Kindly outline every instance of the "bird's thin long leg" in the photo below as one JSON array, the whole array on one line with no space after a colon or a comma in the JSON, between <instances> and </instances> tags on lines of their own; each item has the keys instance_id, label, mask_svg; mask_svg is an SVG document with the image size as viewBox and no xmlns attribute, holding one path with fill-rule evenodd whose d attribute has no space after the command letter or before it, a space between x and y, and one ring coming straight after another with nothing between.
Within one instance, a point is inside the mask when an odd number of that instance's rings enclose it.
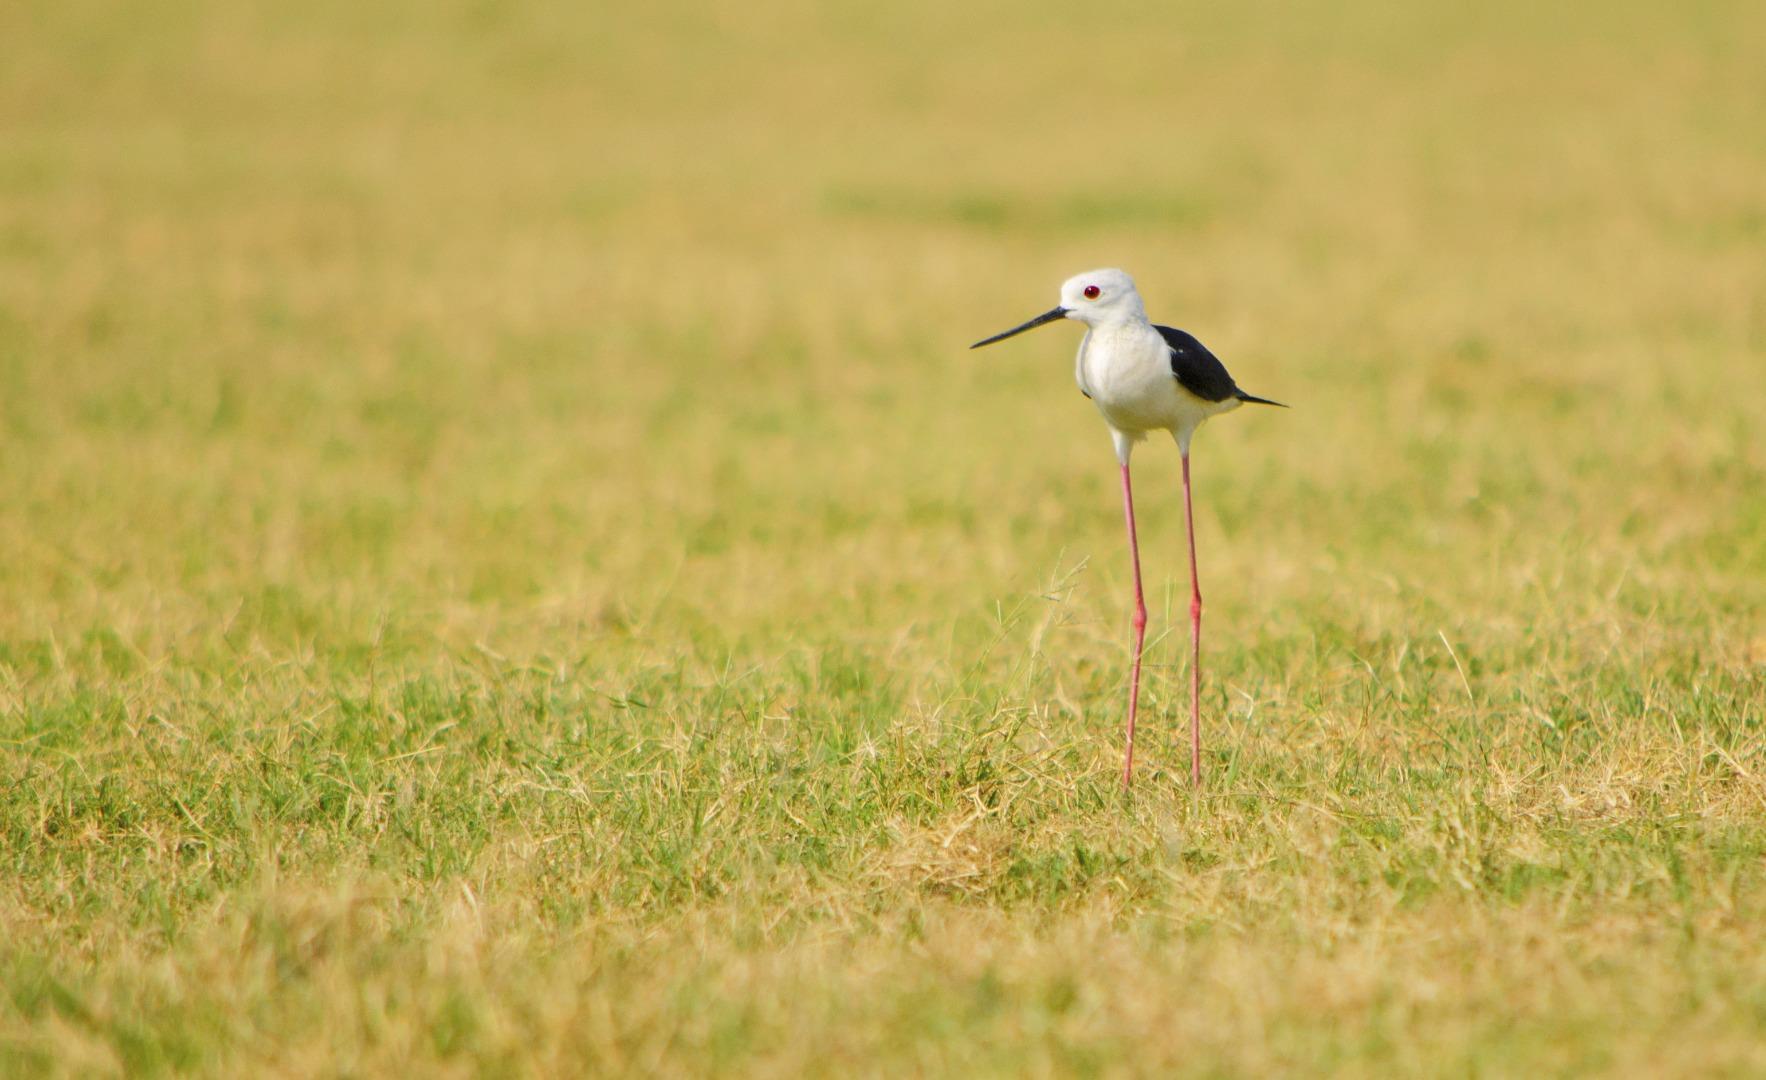
<instances>
[{"instance_id":1,"label":"bird's thin long leg","mask_svg":"<svg viewBox=\"0 0 1766 1080\"><path fill-rule=\"evenodd\" d=\"M1122 488L1133 575L1135 598L1133 621L1134 641L1131 680L1127 712L1125 761L1123 776L1124 788L1129 786L1132 773L1135 728L1138 705L1138 695L1147 612L1144 600L1129 464L1125 461L1121 465Z\"/></svg>"},{"instance_id":2,"label":"bird's thin long leg","mask_svg":"<svg viewBox=\"0 0 1766 1080\"><path fill-rule=\"evenodd\" d=\"M1190 457L1187 451L1181 454L1185 511L1192 588L1190 606L1191 637L1192 651L1190 670L1191 738L1191 778L1193 784L1199 786L1201 782L1200 715L1199 706L1200 674L1200 646L1202 599L1199 587L1191 492Z\"/></svg>"}]
</instances>

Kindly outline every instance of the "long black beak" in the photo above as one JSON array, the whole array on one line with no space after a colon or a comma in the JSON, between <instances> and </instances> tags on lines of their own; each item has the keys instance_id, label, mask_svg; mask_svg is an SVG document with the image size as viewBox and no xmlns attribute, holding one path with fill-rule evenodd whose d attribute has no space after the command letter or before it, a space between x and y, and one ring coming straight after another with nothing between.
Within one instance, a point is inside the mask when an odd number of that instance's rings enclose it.
<instances>
[{"instance_id":1,"label":"long black beak","mask_svg":"<svg viewBox=\"0 0 1766 1080\"><path fill-rule=\"evenodd\" d=\"M1014 328L987 338L972 345L971 349L982 347L1005 339L1067 316L1067 309L1057 306L1051 310L1032 319Z\"/></svg>"}]
</instances>

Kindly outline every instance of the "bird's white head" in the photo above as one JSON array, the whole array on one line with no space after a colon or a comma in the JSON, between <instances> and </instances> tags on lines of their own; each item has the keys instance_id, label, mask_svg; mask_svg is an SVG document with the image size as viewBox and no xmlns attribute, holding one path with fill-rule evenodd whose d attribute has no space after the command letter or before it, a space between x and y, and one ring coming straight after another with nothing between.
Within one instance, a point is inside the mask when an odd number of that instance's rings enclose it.
<instances>
[{"instance_id":1,"label":"bird's white head","mask_svg":"<svg viewBox=\"0 0 1766 1080\"><path fill-rule=\"evenodd\" d=\"M1077 275L1064 282L1061 289L1061 305L1066 317L1094 326L1122 319L1146 319L1145 308L1131 276L1121 269L1105 268Z\"/></svg>"},{"instance_id":2,"label":"bird's white head","mask_svg":"<svg viewBox=\"0 0 1766 1080\"><path fill-rule=\"evenodd\" d=\"M1012 329L977 342L970 348L978 348L1063 318L1082 322L1091 328L1124 321L1146 320L1145 309L1132 278L1123 270L1107 268L1076 275L1062 284L1060 305Z\"/></svg>"}]
</instances>

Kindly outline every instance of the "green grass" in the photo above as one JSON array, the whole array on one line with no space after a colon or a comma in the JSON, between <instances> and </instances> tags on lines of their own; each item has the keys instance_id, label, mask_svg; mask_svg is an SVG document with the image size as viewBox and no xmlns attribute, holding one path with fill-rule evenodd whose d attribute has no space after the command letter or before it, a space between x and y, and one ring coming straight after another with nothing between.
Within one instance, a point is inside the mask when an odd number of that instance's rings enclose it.
<instances>
[{"instance_id":1,"label":"green grass","mask_svg":"<svg viewBox=\"0 0 1766 1080\"><path fill-rule=\"evenodd\" d=\"M1766 77L1758 4L1422 7L896 5L871 9L188 3L25 2L0 31L0 1074L945 1074L1754 1075L1766 1070ZM1220 419L1195 447L1206 630L1206 787L1186 785L1183 541L1174 450L1154 441L1136 461L1153 622L1137 785L1118 790L1129 582L1108 436L1070 380L1074 333L1058 328L974 355L965 344L1046 308L1063 276L1106 263L1134 271L1155 314L1209 341L1248 389L1295 405Z\"/></svg>"}]
</instances>

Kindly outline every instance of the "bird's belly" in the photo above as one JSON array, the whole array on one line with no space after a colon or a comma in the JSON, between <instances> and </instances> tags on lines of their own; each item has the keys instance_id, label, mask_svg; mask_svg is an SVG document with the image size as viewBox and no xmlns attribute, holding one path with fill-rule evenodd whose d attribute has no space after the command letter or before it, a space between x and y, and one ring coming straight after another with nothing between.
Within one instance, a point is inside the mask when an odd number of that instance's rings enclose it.
<instances>
[{"instance_id":1,"label":"bird's belly","mask_svg":"<svg viewBox=\"0 0 1766 1080\"><path fill-rule=\"evenodd\" d=\"M1094 393L1093 400L1106 422L1115 429L1138 440L1149 431L1170 430L1186 447L1190 436L1207 418L1240 406L1240 402L1233 399L1211 402L1198 397L1182 388L1173 375L1164 374L1160 378L1143 382L1130 381L1117 387L1115 392Z\"/></svg>"},{"instance_id":2,"label":"bird's belly","mask_svg":"<svg viewBox=\"0 0 1766 1080\"><path fill-rule=\"evenodd\" d=\"M1189 420L1187 402L1192 396L1183 392L1168 369L1161 365L1145 364L1125 365L1102 365L1087 374L1094 403L1107 422L1122 432L1135 433L1179 426Z\"/></svg>"}]
</instances>

